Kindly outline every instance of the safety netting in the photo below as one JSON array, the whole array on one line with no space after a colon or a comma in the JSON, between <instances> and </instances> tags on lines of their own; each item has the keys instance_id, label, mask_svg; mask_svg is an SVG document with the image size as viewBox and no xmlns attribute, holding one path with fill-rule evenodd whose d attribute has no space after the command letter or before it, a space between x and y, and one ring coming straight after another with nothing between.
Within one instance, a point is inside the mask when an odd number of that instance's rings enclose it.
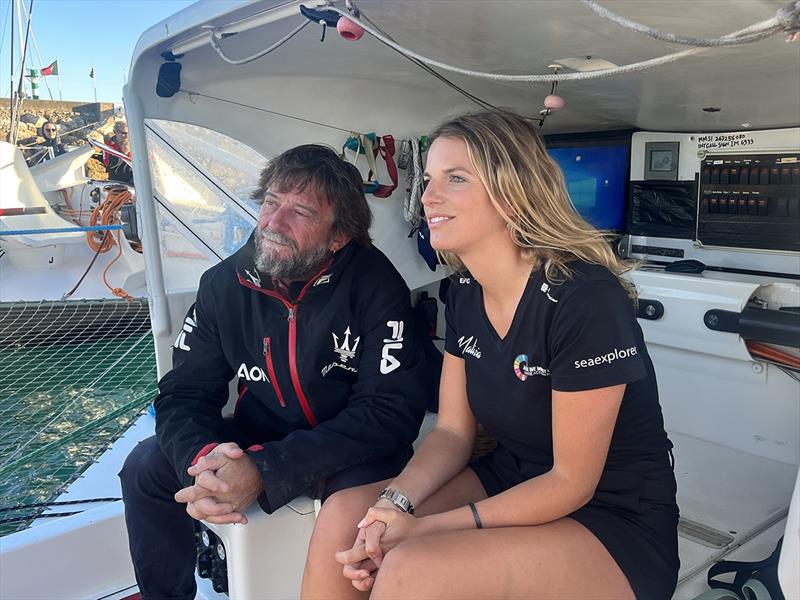
<instances>
[{"instance_id":1,"label":"safety netting","mask_svg":"<svg viewBox=\"0 0 800 600\"><path fill-rule=\"evenodd\" d=\"M135 299L130 302L122 300L0 303L0 536L24 528L37 516L112 444L147 406L155 395L157 379L155 354L146 299Z\"/></svg>"}]
</instances>

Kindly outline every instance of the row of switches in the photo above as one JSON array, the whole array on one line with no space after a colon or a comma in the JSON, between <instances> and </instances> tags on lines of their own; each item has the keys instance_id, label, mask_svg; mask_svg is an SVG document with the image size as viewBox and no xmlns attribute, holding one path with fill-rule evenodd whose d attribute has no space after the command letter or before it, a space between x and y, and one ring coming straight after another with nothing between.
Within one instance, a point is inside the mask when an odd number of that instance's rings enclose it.
<instances>
[{"instance_id":1,"label":"row of switches","mask_svg":"<svg viewBox=\"0 0 800 600\"><path fill-rule=\"evenodd\" d=\"M723 166L703 166L701 173L701 183L724 184L773 185L780 184L800 184L800 165L773 165L769 166L749 165L727 165Z\"/></svg>"}]
</instances>

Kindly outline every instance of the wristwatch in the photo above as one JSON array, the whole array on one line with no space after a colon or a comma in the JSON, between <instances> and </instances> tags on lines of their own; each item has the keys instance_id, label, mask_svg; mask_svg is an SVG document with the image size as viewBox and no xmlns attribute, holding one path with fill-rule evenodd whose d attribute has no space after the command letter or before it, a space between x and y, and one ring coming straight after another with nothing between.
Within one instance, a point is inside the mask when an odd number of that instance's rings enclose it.
<instances>
[{"instance_id":1,"label":"wristwatch","mask_svg":"<svg viewBox=\"0 0 800 600\"><path fill-rule=\"evenodd\" d=\"M399 491L391 489L387 487L379 494L378 500L385 499L389 501L402 511L413 516L415 509L409 498Z\"/></svg>"}]
</instances>

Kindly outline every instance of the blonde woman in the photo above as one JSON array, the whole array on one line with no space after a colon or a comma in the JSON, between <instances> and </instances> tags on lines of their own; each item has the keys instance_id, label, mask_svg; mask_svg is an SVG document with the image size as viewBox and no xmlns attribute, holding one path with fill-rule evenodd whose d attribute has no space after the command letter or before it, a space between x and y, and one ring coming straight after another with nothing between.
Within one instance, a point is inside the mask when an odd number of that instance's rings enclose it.
<instances>
[{"instance_id":1,"label":"blonde woman","mask_svg":"<svg viewBox=\"0 0 800 600\"><path fill-rule=\"evenodd\" d=\"M547 153L533 125L518 115L493 110L455 118L435 129L427 161L423 202L433 245L458 271L448 296L446 347L437 424L404 470L393 480L340 492L324 504L312 540L303 583L304 598L400 598L670 598L678 573L676 489L670 451L672 446L664 430L654 371L636 319L632 287L619 276L625 269L612 252L605 236L583 221L570 204L561 171ZM469 463L478 422L499 442L494 453Z\"/></svg>"}]
</instances>

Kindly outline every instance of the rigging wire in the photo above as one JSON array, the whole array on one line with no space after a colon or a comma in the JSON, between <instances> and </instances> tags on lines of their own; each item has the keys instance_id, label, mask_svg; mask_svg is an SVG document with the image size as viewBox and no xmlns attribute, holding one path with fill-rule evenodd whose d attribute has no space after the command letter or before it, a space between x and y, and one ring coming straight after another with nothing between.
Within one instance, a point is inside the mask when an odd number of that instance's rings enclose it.
<instances>
[{"instance_id":1,"label":"rigging wire","mask_svg":"<svg viewBox=\"0 0 800 600\"><path fill-rule=\"evenodd\" d=\"M11 4L14 0L9 0L8 7L5 16L3 20L3 25L2 34L0 34L0 48L4 48L4 42L7 29L7 25L9 13L10 12ZM13 23L12 26L13 28Z\"/></svg>"},{"instance_id":2,"label":"rigging wire","mask_svg":"<svg viewBox=\"0 0 800 600\"><path fill-rule=\"evenodd\" d=\"M783 31L790 36L800 30L800 1L795 0L779 10L773 18L754 25L750 28L739 32L716 38L699 38L684 36L668 32L663 32L621 16L601 6L594 0L581 0L585 5L598 15L612 21L625 28L655 39L670 43L708 48L741 45L756 42Z\"/></svg>"},{"instance_id":3,"label":"rigging wire","mask_svg":"<svg viewBox=\"0 0 800 600\"><path fill-rule=\"evenodd\" d=\"M21 53L21 65L18 84L15 99L15 106L12 112L13 117L13 121L11 125L10 140L12 144L16 144L19 125L22 114L23 99L22 94L25 66L27 55L28 42L32 21L32 12L34 0L30 0L29 10L27 12L27 21L25 38ZM19 0L21 8L24 9L24 4L23 0ZM18 16L21 22L21 11Z\"/></svg>"},{"instance_id":4,"label":"rigging wire","mask_svg":"<svg viewBox=\"0 0 800 600\"><path fill-rule=\"evenodd\" d=\"M74 129L61 132L59 130L59 135L63 137L86 128L93 127L101 123L101 121L95 121L79 127ZM17 145L21 148L29 148L34 147L39 145L38 141L33 143L22 145L23 144Z\"/></svg>"},{"instance_id":5,"label":"rigging wire","mask_svg":"<svg viewBox=\"0 0 800 600\"><path fill-rule=\"evenodd\" d=\"M440 73L419 60L408 56L394 48L393 46L386 44L385 45L415 64L442 82L478 105L485 109L496 109L497 107L472 94L448 79ZM366 15L361 13L362 18L378 31L394 42L395 40ZM384 43L381 39L377 41Z\"/></svg>"},{"instance_id":6,"label":"rigging wire","mask_svg":"<svg viewBox=\"0 0 800 600\"><path fill-rule=\"evenodd\" d=\"M40 65L44 65L38 46L34 32L31 28L31 36L36 54ZM43 79L51 101L54 101L53 95L50 89L47 77L44 76L40 78ZM22 6L23 10L25 10L24 3ZM27 11L25 14L27 15Z\"/></svg>"},{"instance_id":7,"label":"rigging wire","mask_svg":"<svg viewBox=\"0 0 800 600\"><path fill-rule=\"evenodd\" d=\"M673 62L706 51L705 47L693 48L662 56L657 58L612 68L593 71L561 74L555 76L551 74L533 75L514 75L495 73L465 69L426 57L400 45L389 39L366 22L360 22L361 27L366 31L387 45L409 57L415 58L431 66L468 76L496 81L538 83L549 83L555 81L578 81L598 79L639 71ZM783 27L776 28L777 23L788 22L788 18L774 17L726 35L720 39L735 39L739 36L762 30L771 30L770 36ZM350 19L349 14L335 6L331 5L328 9ZM791 5L794 11L800 12L800 4L796 1Z\"/></svg>"},{"instance_id":8,"label":"rigging wire","mask_svg":"<svg viewBox=\"0 0 800 600\"><path fill-rule=\"evenodd\" d=\"M295 36L303 29L312 22L308 20L304 20L304 22L271 46L248 57L240 59L233 59L226 55L222 49L219 42L226 37L219 34L217 27L205 25L201 28L210 32L210 43L212 47L223 60L228 63L234 65L243 65L265 56L278 48Z\"/></svg>"},{"instance_id":9,"label":"rigging wire","mask_svg":"<svg viewBox=\"0 0 800 600\"><path fill-rule=\"evenodd\" d=\"M227 36L219 35L219 28L212 26L205 26L201 28L210 32L210 45L224 61L233 65L243 65L263 57L280 47L291 39L312 22L304 19L304 22L274 44L263 50L245 58L234 59L226 55L219 42ZM455 84L433 69L420 61L399 53L456 91L483 108L495 108L493 105L477 97ZM393 39L372 21L363 15L366 20L378 31L379 31L389 39Z\"/></svg>"},{"instance_id":10,"label":"rigging wire","mask_svg":"<svg viewBox=\"0 0 800 600\"><path fill-rule=\"evenodd\" d=\"M189 96L190 101L193 96L202 97L237 106L250 109L285 118L305 123L323 127L348 134L355 133L362 135L362 133L355 131L351 128L344 128L326 123L275 111L260 107L251 105L198 92L181 88L179 91L185 93Z\"/></svg>"}]
</instances>

